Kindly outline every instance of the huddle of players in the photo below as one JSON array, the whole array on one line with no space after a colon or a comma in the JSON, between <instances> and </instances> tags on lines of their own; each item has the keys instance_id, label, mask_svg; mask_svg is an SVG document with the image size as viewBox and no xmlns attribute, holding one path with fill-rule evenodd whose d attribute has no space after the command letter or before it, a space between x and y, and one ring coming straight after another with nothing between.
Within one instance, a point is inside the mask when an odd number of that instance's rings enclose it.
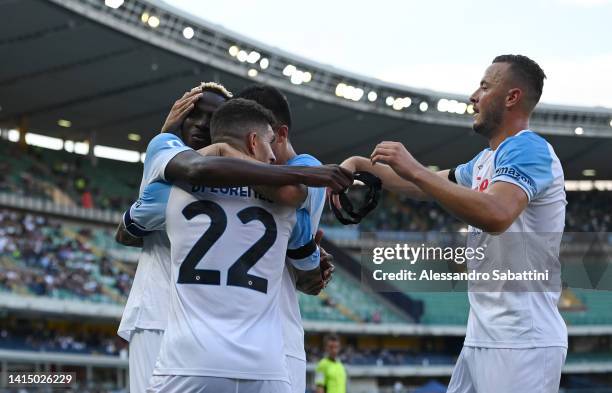
<instances>
[{"instance_id":1,"label":"huddle of players","mask_svg":"<svg viewBox=\"0 0 612 393\"><path fill-rule=\"evenodd\" d=\"M152 140L147 151L139 201L125 214L123 228L144 239L143 252L118 334L130 341L130 375L143 382L131 390L141 392L150 380L149 392L304 392L303 332L296 301L282 303L290 298L295 300L295 284L304 275L318 278L312 288L321 288L323 279L315 266L320 252L312 242L324 196L309 186L307 194L297 183L315 187L327 186L338 192L351 184L354 171L370 171L381 179L384 188L417 199L434 200L469 226L468 246L487 248L484 261L467 261L467 268L479 272L494 266L543 268L552 271L551 285L543 290L529 287L516 291L492 288L474 291L469 283L470 312L464 346L453 371L448 391L453 393L532 392L557 393L567 350L567 330L557 308L560 292L560 237L542 234L563 234L566 201L562 166L551 145L529 128L529 119L542 94L545 74L536 62L522 55L496 56L470 99L474 106L473 130L487 139L489 146L468 162L449 170L434 172L419 163L401 142L381 141L369 157L352 157L342 162L343 169L332 166L299 167L252 163L253 158L268 163L274 155L280 163L319 164L311 156L296 156L286 138L291 122L271 105L263 104L278 116L274 120L265 109L251 101L233 100L221 105L230 96L204 89L188 93L176 103L162 131L166 131ZM210 127L213 145L205 125L214 111ZM154 372L145 367L157 360ZM519 237L497 235L515 232ZM538 241L523 241L534 236Z\"/></svg>"},{"instance_id":2,"label":"huddle of players","mask_svg":"<svg viewBox=\"0 0 612 393\"><path fill-rule=\"evenodd\" d=\"M325 198L325 186L338 191L352 185L352 173L337 166L324 166L312 156L295 153L288 138L291 121L291 113L286 99L276 88L253 85L234 98L220 84L206 83L193 89L176 102L160 134L151 140L147 149L139 198L125 214L117 236L122 243L142 243L143 249L134 281L119 329L120 336L130 341L130 388L135 392L304 392L306 369L303 334L296 287L316 295L331 275L326 254L319 250L315 237Z\"/></svg>"}]
</instances>

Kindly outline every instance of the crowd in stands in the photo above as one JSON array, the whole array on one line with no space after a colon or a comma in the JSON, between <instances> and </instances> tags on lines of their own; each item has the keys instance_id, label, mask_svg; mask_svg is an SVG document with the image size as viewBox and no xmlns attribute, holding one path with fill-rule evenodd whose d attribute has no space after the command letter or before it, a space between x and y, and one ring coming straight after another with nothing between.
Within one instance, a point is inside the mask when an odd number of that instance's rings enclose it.
<instances>
[{"instance_id":1,"label":"crowd in stands","mask_svg":"<svg viewBox=\"0 0 612 393\"><path fill-rule=\"evenodd\" d=\"M97 164L92 166L90 157L64 152L55 152L31 146L19 146L0 141L0 192L7 192L24 196L51 200L57 203L97 209L119 211L125 209L137 194L142 168L140 164L119 163L97 158Z\"/></svg>"},{"instance_id":2,"label":"crowd in stands","mask_svg":"<svg viewBox=\"0 0 612 393\"><path fill-rule=\"evenodd\" d=\"M21 294L28 294L61 298L87 299L108 302L123 302L127 298L134 272L134 266L129 264L120 264L116 261L111 260L109 256L93 249L90 229L80 229L76 232L71 232L68 226L50 220L46 217L6 210L0 210L0 290Z\"/></svg>"},{"instance_id":3,"label":"crowd in stands","mask_svg":"<svg viewBox=\"0 0 612 393\"><path fill-rule=\"evenodd\" d=\"M58 200L63 200L57 195L63 193L75 206L123 211L136 197L142 169L140 164L119 163L99 158L97 165L92 165L89 157L65 152L55 152L30 146L18 147L7 142L0 142L0 191L34 197ZM363 232L375 231L396 231L417 232L432 231L455 232L467 227L435 203L414 201L404 196L384 191L378 207L359 224L359 230ZM612 192L589 191L591 192L567 192L566 231L587 232L612 232L612 218L609 207L612 203ZM322 217L322 225L333 226L341 225L327 208ZM360 191L354 191L350 193L356 201L360 198Z\"/></svg>"},{"instance_id":4,"label":"crowd in stands","mask_svg":"<svg viewBox=\"0 0 612 393\"><path fill-rule=\"evenodd\" d=\"M358 227L361 232L386 231L423 232L427 231L446 232L459 232L467 226L448 213L439 205L433 202L423 201L415 201L407 197L384 191L379 201L377 208L362 220ZM565 232L612 232L612 192L594 191L586 192L567 192L566 223ZM329 209L325 209L320 223L327 226L342 226ZM351 198L356 204L360 203L362 196L360 191L351 191Z\"/></svg>"},{"instance_id":5,"label":"crowd in stands","mask_svg":"<svg viewBox=\"0 0 612 393\"><path fill-rule=\"evenodd\" d=\"M75 325L64 329L53 328L47 321L41 320L11 318L0 322L0 348L6 349L27 350L41 352L61 352L85 354L95 354L113 356L119 356L127 359L127 343L111 332L101 332L92 329L88 330L78 329Z\"/></svg>"}]
</instances>

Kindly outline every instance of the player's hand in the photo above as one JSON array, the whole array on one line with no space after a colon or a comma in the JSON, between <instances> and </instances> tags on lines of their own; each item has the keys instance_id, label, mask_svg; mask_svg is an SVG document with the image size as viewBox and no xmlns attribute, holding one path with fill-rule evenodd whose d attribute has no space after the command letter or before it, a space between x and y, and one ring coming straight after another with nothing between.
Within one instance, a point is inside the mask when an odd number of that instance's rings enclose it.
<instances>
[{"instance_id":1,"label":"player's hand","mask_svg":"<svg viewBox=\"0 0 612 393\"><path fill-rule=\"evenodd\" d=\"M416 173L424 168L400 142L393 142L383 141L376 146L370 157L372 164L381 163L389 165L397 175L407 180L412 181Z\"/></svg>"},{"instance_id":2,"label":"player's hand","mask_svg":"<svg viewBox=\"0 0 612 393\"><path fill-rule=\"evenodd\" d=\"M215 143L198 150L198 153L204 156L222 156L222 152L223 146L226 143Z\"/></svg>"},{"instance_id":3,"label":"player's hand","mask_svg":"<svg viewBox=\"0 0 612 393\"><path fill-rule=\"evenodd\" d=\"M197 101L202 95L202 90L200 85L186 92L180 99L176 100L169 113L162 128L162 132L174 131L178 130L187 116L194 108Z\"/></svg>"},{"instance_id":4,"label":"player's hand","mask_svg":"<svg viewBox=\"0 0 612 393\"><path fill-rule=\"evenodd\" d=\"M323 232L320 228L315 235L315 243L319 246L320 252L320 264L321 276L323 283L322 289L326 287L331 280L335 267L332 263L334 259L332 255L328 253L320 246L320 242L323 236Z\"/></svg>"},{"instance_id":5,"label":"player's hand","mask_svg":"<svg viewBox=\"0 0 612 393\"><path fill-rule=\"evenodd\" d=\"M353 173L350 171L338 165L321 165L323 166L311 167L307 167L301 168L305 173L303 184L307 186L316 187L328 187L336 192L340 192L350 186L353 182Z\"/></svg>"}]
</instances>

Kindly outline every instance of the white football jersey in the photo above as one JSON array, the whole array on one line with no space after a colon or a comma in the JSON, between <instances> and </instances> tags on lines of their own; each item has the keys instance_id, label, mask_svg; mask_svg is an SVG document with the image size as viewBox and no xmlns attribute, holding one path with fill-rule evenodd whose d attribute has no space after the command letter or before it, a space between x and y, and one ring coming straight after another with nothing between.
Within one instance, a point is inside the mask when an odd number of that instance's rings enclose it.
<instances>
[{"instance_id":1,"label":"white football jersey","mask_svg":"<svg viewBox=\"0 0 612 393\"><path fill-rule=\"evenodd\" d=\"M495 182L508 182L521 188L528 196L528 205L505 233L500 235L492 235L470 226L468 232L468 247L486 247L485 259L481 261L469 260L467 265L470 270L491 272L492 267L498 267L502 270L523 267L549 271L550 281L555 284L545 290L537 290L536 284L502 282L496 291L474 291L477 284L471 283L469 292L470 312L464 346L495 348L525 348L559 346L567 348L567 329L557 307L561 292L559 251L561 236L564 229L566 200L562 166L551 145L531 130L524 130L508 138L494 151L488 147L467 164L460 165L455 172L458 184L483 192ZM524 290L505 290L513 285Z\"/></svg>"},{"instance_id":2,"label":"white football jersey","mask_svg":"<svg viewBox=\"0 0 612 393\"><path fill-rule=\"evenodd\" d=\"M296 209L275 204L266 200L247 187L180 187L173 186L169 194L165 217L165 226L171 245L171 270L170 307L167 325L154 375L194 375L244 379L288 381L285 358L282 325L279 306L279 297L287 247L298 249L311 241L311 234L295 226ZM306 264L319 260L319 253L317 248L301 261Z\"/></svg>"},{"instance_id":3,"label":"white football jersey","mask_svg":"<svg viewBox=\"0 0 612 393\"><path fill-rule=\"evenodd\" d=\"M138 237L144 237L142 251L139 257L137 269L126 305L124 309L118 332L119 336L129 341L132 333L136 328L160 330L165 329L169 305L170 243L164 231L156 231L151 234L135 221L130 209L124 215L124 221L127 231ZM190 149L176 135L169 133L162 133L152 139L147 148L139 196L142 197L145 186L161 180L165 180L164 174L167 163L180 152Z\"/></svg>"},{"instance_id":4,"label":"white football jersey","mask_svg":"<svg viewBox=\"0 0 612 393\"><path fill-rule=\"evenodd\" d=\"M296 278L286 264L283 274L280 304L283 323L283 334L285 346L285 354L302 360L306 362L306 354L304 348L304 333L296 284ZM314 238L318 228L325 201L325 189L309 187L307 198L297 212L297 223ZM299 166L318 166L322 163L312 156L307 154L300 154L288 161L286 165ZM312 270L319 265L318 259L312 264L297 263L288 258L287 263L291 263L293 267L299 270Z\"/></svg>"}]
</instances>

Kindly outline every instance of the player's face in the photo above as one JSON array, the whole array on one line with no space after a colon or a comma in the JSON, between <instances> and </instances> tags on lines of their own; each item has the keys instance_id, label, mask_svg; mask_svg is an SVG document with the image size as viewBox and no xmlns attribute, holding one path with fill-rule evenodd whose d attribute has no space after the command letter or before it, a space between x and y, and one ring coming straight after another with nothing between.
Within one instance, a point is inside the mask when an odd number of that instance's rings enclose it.
<instances>
[{"instance_id":1,"label":"player's face","mask_svg":"<svg viewBox=\"0 0 612 393\"><path fill-rule=\"evenodd\" d=\"M282 165L286 165L285 153L287 148L287 143L288 127L285 125L281 125L274 128L275 138L272 144L272 150L275 155L276 159L275 164Z\"/></svg>"},{"instance_id":2,"label":"player's face","mask_svg":"<svg viewBox=\"0 0 612 393\"><path fill-rule=\"evenodd\" d=\"M504 104L507 91L504 81L504 75L508 70L509 65L505 63L495 63L488 67L480 83L479 88L471 95L470 100L474 106L474 117L473 128L475 132L484 136L489 136L498 129L502 121L503 115L505 108Z\"/></svg>"},{"instance_id":3,"label":"player's face","mask_svg":"<svg viewBox=\"0 0 612 393\"><path fill-rule=\"evenodd\" d=\"M198 150L211 144L210 127L210 121L217 108L225 102L225 98L215 93L208 91L204 91L202 96L197 102L194 108L184 120L181 131L181 137L185 144L195 150Z\"/></svg>"},{"instance_id":4,"label":"player's face","mask_svg":"<svg viewBox=\"0 0 612 393\"><path fill-rule=\"evenodd\" d=\"M253 154L254 158L261 162L273 164L275 161L275 155L272 149L272 145L275 140L275 134L269 124L267 128L260 131L256 134L253 145Z\"/></svg>"}]
</instances>

